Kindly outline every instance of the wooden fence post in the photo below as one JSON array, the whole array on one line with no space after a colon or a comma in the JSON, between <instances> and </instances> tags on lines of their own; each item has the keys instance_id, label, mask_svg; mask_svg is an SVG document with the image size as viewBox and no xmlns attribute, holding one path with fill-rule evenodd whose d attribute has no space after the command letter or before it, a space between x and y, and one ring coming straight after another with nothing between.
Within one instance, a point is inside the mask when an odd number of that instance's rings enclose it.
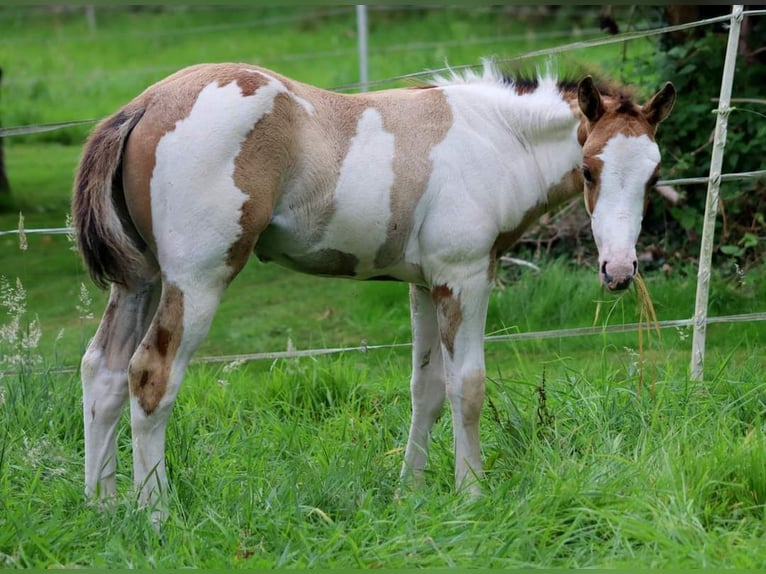
<instances>
[{"instance_id":1,"label":"wooden fence post","mask_svg":"<svg viewBox=\"0 0 766 574\"><path fill-rule=\"evenodd\" d=\"M691 379L695 381L703 381L708 301L710 283L712 254L714 246L715 224L718 208L722 163L727 134L728 117L731 110L730 101L738 47L740 26L743 18L743 5L733 5L732 14L719 99L709 175L698 271L691 360Z\"/></svg>"}]
</instances>

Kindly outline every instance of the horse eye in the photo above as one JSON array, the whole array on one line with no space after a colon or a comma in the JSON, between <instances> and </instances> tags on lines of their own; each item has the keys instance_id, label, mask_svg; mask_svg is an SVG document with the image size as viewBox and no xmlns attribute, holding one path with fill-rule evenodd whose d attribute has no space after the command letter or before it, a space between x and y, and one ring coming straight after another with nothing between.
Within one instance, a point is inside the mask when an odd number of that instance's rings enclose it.
<instances>
[{"instance_id":1,"label":"horse eye","mask_svg":"<svg viewBox=\"0 0 766 574\"><path fill-rule=\"evenodd\" d=\"M592 174L590 170L587 166L583 166L582 168L582 172L584 180L588 183L591 184L593 183L593 178Z\"/></svg>"}]
</instances>

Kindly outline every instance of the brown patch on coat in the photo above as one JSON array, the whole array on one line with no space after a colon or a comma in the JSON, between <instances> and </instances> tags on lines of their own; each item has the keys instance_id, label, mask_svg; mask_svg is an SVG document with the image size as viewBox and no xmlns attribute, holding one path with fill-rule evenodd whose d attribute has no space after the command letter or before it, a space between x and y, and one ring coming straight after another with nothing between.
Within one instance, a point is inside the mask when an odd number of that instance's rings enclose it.
<instances>
[{"instance_id":1,"label":"brown patch on coat","mask_svg":"<svg viewBox=\"0 0 766 574\"><path fill-rule=\"evenodd\" d=\"M269 172L274 179L280 174L274 205L280 202L280 209L286 209L301 234L301 239L306 245L319 244L335 211L335 193L343 164L357 130L360 117L369 106L368 95L351 95L337 94L296 82L284 84L293 95L311 103L315 113L309 113L289 95L285 94L272 113L261 119L252 135L248 137L248 145L265 134L278 140L281 149L274 158ZM295 193L295 197L280 197L291 177L298 177L308 183ZM272 253L270 245L255 245L255 252L260 258L271 259L282 257L281 253ZM263 151L263 146L241 155L243 159L259 161L255 156ZM257 178L254 168L246 167Z\"/></svg>"},{"instance_id":2,"label":"brown patch on coat","mask_svg":"<svg viewBox=\"0 0 766 574\"><path fill-rule=\"evenodd\" d=\"M405 90L371 102L373 108L381 114L385 131L394 134L394 155L392 163L394 179L390 195L390 218L386 240L376 253L374 263L377 268L385 268L397 263L403 258L405 247L414 226L414 213L418 202L426 190L433 168L430 156L431 150L444 139L453 122L451 110L441 90Z\"/></svg>"},{"instance_id":3,"label":"brown patch on coat","mask_svg":"<svg viewBox=\"0 0 766 574\"><path fill-rule=\"evenodd\" d=\"M579 168L575 168L566 173L560 181L549 189L546 195L547 201L525 212L520 223L514 229L500 233L496 239L490 251L490 263L488 271L489 280L494 281L496 274L497 262L501 256L513 246L533 223L539 219L542 214L551 210L568 200L583 189L583 183L582 174Z\"/></svg>"},{"instance_id":4,"label":"brown patch on coat","mask_svg":"<svg viewBox=\"0 0 766 574\"><path fill-rule=\"evenodd\" d=\"M229 249L227 264L233 269L232 278L245 265L259 235L268 225L279 192L298 152L296 148L296 135L293 128L299 120L299 116L307 113L289 94L280 93L274 98L271 112L263 116L249 132L234 162L235 167L233 177L236 187L249 196L243 205L240 220L242 232L238 239ZM251 96L264 82L255 82L256 78L264 79L258 74L247 74L243 80L248 82L242 93Z\"/></svg>"},{"instance_id":5,"label":"brown patch on coat","mask_svg":"<svg viewBox=\"0 0 766 574\"><path fill-rule=\"evenodd\" d=\"M173 285L165 284L157 313L149 329L130 362L128 372L129 384L131 395L137 397L141 407L147 415L155 411L165 394L171 367L182 339L183 331L184 298L182 290Z\"/></svg>"},{"instance_id":6,"label":"brown patch on coat","mask_svg":"<svg viewBox=\"0 0 766 574\"><path fill-rule=\"evenodd\" d=\"M440 338L451 358L454 354L454 344L456 335L459 327L462 321L462 313L460 300L459 296L455 296L451 288L445 285L441 285L431 288L431 295L437 309Z\"/></svg>"},{"instance_id":7,"label":"brown patch on coat","mask_svg":"<svg viewBox=\"0 0 766 574\"><path fill-rule=\"evenodd\" d=\"M427 186L432 168L429 156L432 148L444 138L451 123L451 112L440 90L397 90L352 95L338 94L295 82L288 87L292 93L314 105L315 113L309 114L291 98L286 96L292 108L292 121L287 121L288 115L275 109L272 114L274 131L294 138L284 155L294 154L282 177L289 177L290 173L299 173L313 183L293 204L282 205L291 211L291 217L302 231L306 244L319 243L335 211L335 193L342 168L364 112L369 109L376 110L381 116L384 130L394 136L394 156L391 161L394 178L390 195L391 216L386 240L378 249L374 262L376 268L383 269L400 261L414 224L414 211ZM256 139L267 131L265 116L255 129L252 138ZM330 274L331 270L322 270L313 265L310 273ZM251 151L246 156L251 159L256 155ZM350 275L344 267L342 275ZM256 246L256 254L263 255Z\"/></svg>"}]
</instances>

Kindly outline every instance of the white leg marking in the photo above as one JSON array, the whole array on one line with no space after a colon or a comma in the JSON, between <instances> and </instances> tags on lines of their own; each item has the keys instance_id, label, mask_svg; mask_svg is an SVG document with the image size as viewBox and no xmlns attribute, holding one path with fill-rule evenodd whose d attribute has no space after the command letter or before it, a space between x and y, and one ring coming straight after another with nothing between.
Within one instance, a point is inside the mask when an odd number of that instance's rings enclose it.
<instances>
[{"instance_id":1,"label":"white leg marking","mask_svg":"<svg viewBox=\"0 0 766 574\"><path fill-rule=\"evenodd\" d=\"M116 450L116 431L121 413L128 396L128 362L144 331L144 320L151 302L151 291L134 294L129 293L119 286L113 284L106 311L96 334L83 357L81 365L83 393L83 412L85 447L85 495L103 499L115 495Z\"/></svg>"},{"instance_id":2,"label":"white leg marking","mask_svg":"<svg viewBox=\"0 0 766 574\"><path fill-rule=\"evenodd\" d=\"M401 474L402 479L412 478L417 482L422 481L426 462L431 429L443 407L445 399L445 381L440 338L435 306L430 293L426 290L410 285L411 310L413 341L411 390L412 410L412 419Z\"/></svg>"}]
</instances>

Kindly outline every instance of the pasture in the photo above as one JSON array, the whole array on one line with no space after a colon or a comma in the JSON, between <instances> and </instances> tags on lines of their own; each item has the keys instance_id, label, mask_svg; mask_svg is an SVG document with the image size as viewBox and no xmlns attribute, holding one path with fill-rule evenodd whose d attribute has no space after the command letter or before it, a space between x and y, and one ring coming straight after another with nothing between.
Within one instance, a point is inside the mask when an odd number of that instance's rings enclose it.
<instances>
[{"instance_id":1,"label":"pasture","mask_svg":"<svg viewBox=\"0 0 766 574\"><path fill-rule=\"evenodd\" d=\"M126 416L119 435L118 496L106 513L84 502L80 381L75 368L105 303L105 295L91 285L65 235L29 235L23 252L15 236L1 236L0 395L0 565L7 567L471 567L761 567L766 561L765 328L760 322L709 326L705 383L688 381L690 330L681 327L639 337L637 333L497 343L487 345L487 402L480 422L486 475L483 497L476 501L454 494L451 428L446 410L435 428L425 485L411 492L396 492L409 418L409 348L391 348L310 358L192 364L169 424L168 473L172 485L170 518L158 534L131 492L130 441ZM97 29L89 30L82 14L35 15L20 9L0 9L0 62L5 72L1 118L4 126L101 117L176 68L202 61L246 60L328 88L356 81L354 11L280 24L279 18L299 13L241 9L173 10L159 13L99 11ZM230 288L198 357L269 351L410 342L406 285L311 278L252 260ZM562 41L524 35L525 25L487 11L447 9L406 17L380 13L371 31L371 76L378 79L450 64L476 63L480 55L517 53ZM600 290L594 265L578 266L567 260L540 260L541 271L507 271L490 304L487 335L634 322L639 319L635 290L613 297ZM63 227L85 127L6 140L6 160L16 203L28 228ZM726 268L715 271L710 315L759 312L766 300L766 269L757 266L739 275ZM692 316L696 269L680 263L669 273L648 273L645 278L660 320ZM620 45L575 53L609 70L620 70L651 92L663 80L642 75L625 59ZM1 230L17 228L17 211L0 214ZM570 30L571 26L551 19L540 31ZM631 54L652 50L647 41L628 45Z\"/></svg>"}]
</instances>

